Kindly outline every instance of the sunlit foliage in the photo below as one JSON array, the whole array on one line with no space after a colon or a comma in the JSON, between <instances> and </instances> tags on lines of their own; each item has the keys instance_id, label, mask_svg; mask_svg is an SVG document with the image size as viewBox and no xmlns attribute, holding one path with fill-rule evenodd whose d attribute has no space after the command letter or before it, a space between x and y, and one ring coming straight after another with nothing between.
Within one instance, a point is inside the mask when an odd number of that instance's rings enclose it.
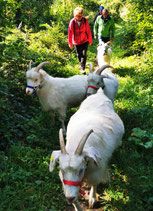
<instances>
[{"instance_id":1,"label":"sunlit foliage","mask_svg":"<svg viewBox=\"0 0 153 211\"><path fill-rule=\"evenodd\" d=\"M1 0L0 3L0 140L0 182L1 186L0 193L0 210L11 211L21 210L44 211L48 210L55 211L63 211L67 205L63 193L61 183L58 176L58 168L50 175L48 168L50 157L52 150L59 150L58 130L60 126L58 121L57 114L55 114L56 124L52 129L50 125L50 116L41 110L40 104L37 97L30 96L26 96L25 91L26 83L25 74L29 61L32 60L34 66L44 61L48 61L52 64L42 67L51 75L57 77L69 77L75 74L79 74L78 62L75 51L71 51L68 46L67 37L67 32L69 21L73 16L73 11L76 6L82 6L92 28L94 16L98 11L98 9L101 4L108 8L111 14L115 19L116 27L116 31L113 48L112 64L116 69L115 73L119 80L120 84L114 107L116 111L122 119L125 125L125 133L123 139L123 144L114 154L110 164L111 176L112 182L104 189L101 185L98 187L99 201L94 208L101 210L120 211L153 210L153 201L152 194L153 184L152 175L153 171L152 164L152 126L153 118L152 108L153 102L152 97L153 89L152 85L153 61L153 48L152 43L153 29L152 19L153 21L152 0L106 0L102 1L92 0L76 0L72 1L68 0L42 0L38 1L34 0ZM88 48L88 60L96 65L96 55L97 41L93 40L93 44ZM72 115L78 108L68 109L66 124Z\"/></svg>"}]
</instances>

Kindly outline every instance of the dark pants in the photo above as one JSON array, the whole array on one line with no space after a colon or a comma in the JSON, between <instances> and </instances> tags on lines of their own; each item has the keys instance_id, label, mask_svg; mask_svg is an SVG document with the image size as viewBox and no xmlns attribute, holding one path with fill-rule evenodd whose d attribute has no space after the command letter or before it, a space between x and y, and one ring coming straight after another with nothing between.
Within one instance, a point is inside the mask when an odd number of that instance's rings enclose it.
<instances>
[{"instance_id":1,"label":"dark pants","mask_svg":"<svg viewBox=\"0 0 153 211\"><path fill-rule=\"evenodd\" d=\"M87 55L87 51L89 43L90 42L85 42L87 43L84 43L80 45L75 45L75 48L79 62L80 66L82 70L85 70L86 61Z\"/></svg>"},{"instance_id":2,"label":"dark pants","mask_svg":"<svg viewBox=\"0 0 153 211\"><path fill-rule=\"evenodd\" d=\"M99 43L102 41L105 43L111 40L110 39L109 37L105 37L99 36Z\"/></svg>"}]
</instances>

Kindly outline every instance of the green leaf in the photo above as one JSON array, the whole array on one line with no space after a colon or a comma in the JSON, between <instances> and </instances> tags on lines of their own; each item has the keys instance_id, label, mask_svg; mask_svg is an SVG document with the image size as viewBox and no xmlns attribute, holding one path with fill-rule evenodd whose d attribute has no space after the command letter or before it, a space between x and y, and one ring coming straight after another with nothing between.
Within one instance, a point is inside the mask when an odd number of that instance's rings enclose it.
<instances>
[{"instance_id":1,"label":"green leaf","mask_svg":"<svg viewBox=\"0 0 153 211\"><path fill-rule=\"evenodd\" d=\"M39 185L45 182L41 180L38 180L34 182L38 185Z\"/></svg>"}]
</instances>

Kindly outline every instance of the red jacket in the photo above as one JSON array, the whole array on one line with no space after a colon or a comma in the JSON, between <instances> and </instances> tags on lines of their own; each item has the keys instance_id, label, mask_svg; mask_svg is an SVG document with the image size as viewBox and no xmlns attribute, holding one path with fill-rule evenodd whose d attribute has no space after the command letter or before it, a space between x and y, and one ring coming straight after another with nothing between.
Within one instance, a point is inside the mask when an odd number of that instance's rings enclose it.
<instances>
[{"instance_id":1,"label":"red jacket","mask_svg":"<svg viewBox=\"0 0 153 211\"><path fill-rule=\"evenodd\" d=\"M92 45L92 36L88 20L87 19L83 17L81 21L81 24L79 28L79 26L76 19L75 18L71 19L69 24L68 31L68 39L69 47L72 47L74 43L75 46L76 45L80 45L88 41L90 45L91 43Z\"/></svg>"}]
</instances>

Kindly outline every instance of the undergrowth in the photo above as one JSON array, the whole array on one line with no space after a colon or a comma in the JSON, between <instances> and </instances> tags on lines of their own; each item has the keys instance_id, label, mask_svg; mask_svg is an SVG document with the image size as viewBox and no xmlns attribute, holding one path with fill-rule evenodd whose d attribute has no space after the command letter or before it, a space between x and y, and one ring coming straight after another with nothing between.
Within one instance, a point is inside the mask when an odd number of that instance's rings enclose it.
<instances>
[{"instance_id":1,"label":"undergrowth","mask_svg":"<svg viewBox=\"0 0 153 211\"><path fill-rule=\"evenodd\" d=\"M62 189L62 185L58 176L58 166L53 173L49 173L49 165L50 155L53 150L59 150L59 140L58 136L59 124L57 113L55 119L55 126L51 129L49 114L42 112L37 98L25 95L25 73L29 60L39 63L46 60L51 61L51 66L47 66L45 69L49 74L59 77L67 77L79 73L78 68L78 64L75 52L68 49L65 35L59 33L59 28L45 25L47 31L41 31L38 33L29 33L27 41L22 35L15 32L8 36L4 44L6 47L4 51L0 73L1 78L0 83L0 110L1 124L0 129L1 141L0 145L1 149L0 154L0 182L1 186L0 193L0 210L14 211L19 210L44 211L51 210L49 211L65 210L66 202ZM153 142L152 131L152 85L151 80L153 65L151 52L147 51L142 53L142 55L133 55L127 56L126 51L120 44L120 28L118 27L117 33L113 48L113 53L112 64L116 69L115 73L119 80L120 85L117 97L115 101L115 109L123 121L125 126L125 133L123 139L123 144L114 154L110 162L111 182L104 190L100 185L98 189L99 199L99 204L97 209L102 210L120 211L153 210L152 201L153 203L152 191L153 187L152 146ZM88 53L88 60L94 64L96 57L96 40L89 48ZM71 116L77 109L68 109L67 115L66 124ZM52 38L56 36L56 43Z\"/></svg>"}]
</instances>

